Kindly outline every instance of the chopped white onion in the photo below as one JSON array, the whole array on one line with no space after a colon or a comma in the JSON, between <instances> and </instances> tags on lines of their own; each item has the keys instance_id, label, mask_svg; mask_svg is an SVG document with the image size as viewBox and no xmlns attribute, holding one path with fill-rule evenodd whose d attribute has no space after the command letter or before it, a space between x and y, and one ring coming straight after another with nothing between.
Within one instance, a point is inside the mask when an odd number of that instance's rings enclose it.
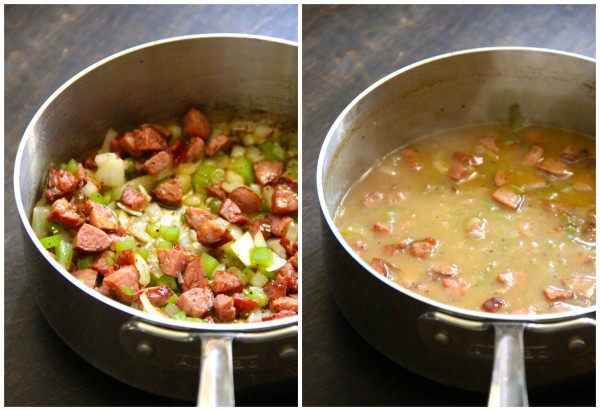
<instances>
[{"instance_id":1,"label":"chopped white onion","mask_svg":"<svg viewBox=\"0 0 600 411\"><path fill-rule=\"evenodd\" d=\"M122 186L125 182L125 163L122 159L118 158L108 158L99 165L96 172L96 176L101 183L106 186L113 187L118 187ZM111 152L106 154L112 154ZM102 155L98 155L97 157Z\"/></svg>"},{"instance_id":2,"label":"chopped white onion","mask_svg":"<svg viewBox=\"0 0 600 411\"><path fill-rule=\"evenodd\" d=\"M245 156L246 150L243 146L239 145L235 145L232 149L230 155L233 158Z\"/></svg>"},{"instance_id":3,"label":"chopped white onion","mask_svg":"<svg viewBox=\"0 0 600 411\"><path fill-rule=\"evenodd\" d=\"M231 249L234 253L240 260L246 266L251 266L250 255L250 250L255 247L255 245L250 232L246 232L237 240L231 244Z\"/></svg>"},{"instance_id":4,"label":"chopped white onion","mask_svg":"<svg viewBox=\"0 0 600 411\"><path fill-rule=\"evenodd\" d=\"M157 310L156 309L150 302L145 292L144 292L140 294L140 302L141 302L144 309L147 313L153 316L164 318L165 316Z\"/></svg>"},{"instance_id":5,"label":"chopped white onion","mask_svg":"<svg viewBox=\"0 0 600 411\"><path fill-rule=\"evenodd\" d=\"M269 280L270 279L263 274L259 272L252 277L250 281L251 285L252 285L256 287L263 287Z\"/></svg>"},{"instance_id":6,"label":"chopped white onion","mask_svg":"<svg viewBox=\"0 0 600 411\"><path fill-rule=\"evenodd\" d=\"M81 190L84 195L89 198L93 195L98 192L98 189L96 185L90 181L89 180Z\"/></svg>"},{"instance_id":7,"label":"chopped white onion","mask_svg":"<svg viewBox=\"0 0 600 411\"><path fill-rule=\"evenodd\" d=\"M150 267L141 255L134 253L135 265L140 275L139 284L143 286L147 286L150 282Z\"/></svg>"}]
</instances>

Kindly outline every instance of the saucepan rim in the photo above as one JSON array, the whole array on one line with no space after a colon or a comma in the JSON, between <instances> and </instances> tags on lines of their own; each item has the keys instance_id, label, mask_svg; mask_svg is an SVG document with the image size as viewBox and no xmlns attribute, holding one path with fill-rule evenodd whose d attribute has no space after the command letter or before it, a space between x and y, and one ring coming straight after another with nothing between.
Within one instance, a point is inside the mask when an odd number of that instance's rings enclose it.
<instances>
[{"instance_id":1,"label":"saucepan rim","mask_svg":"<svg viewBox=\"0 0 600 411\"><path fill-rule=\"evenodd\" d=\"M426 65L433 62L468 54L487 53L499 51L516 51L546 53L566 56L595 63L595 59L573 53L545 48L521 47L483 47L452 52L425 59L397 70L377 81L363 91L344 109L331 126L323 142L317 162L316 180L317 192L320 209L329 229L346 252L365 270L365 275L370 275L396 291L419 301L441 311L469 319L499 322L510 322L533 323L554 322L595 314L596 306L589 307L571 312L528 315L499 314L479 312L474 310L466 309L439 302L405 288L379 274L368 264L357 255L335 225L328 209L323 186L327 178L324 168L326 160L339 153L340 148L334 153L328 154L329 147L335 143L335 137L341 124L351 111L371 94L375 90L381 87L385 87L388 82L412 70Z\"/></svg>"},{"instance_id":2,"label":"saucepan rim","mask_svg":"<svg viewBox=\"0 0 600 411\"><path fill-rule=\"evenodd\" d=\"M48 108L65 90L96 69L122 57L136 52L171 43L200 40L241 39L254 40L281 44L298 48L297 42L261 35L222 33L205 34L178 36L149 42L129 48L111 55L85 68L62 85L43 103L31 120L22 137L16 155L14 173L14 191L17 208L21 221L31 240L40 253L52 266L55 270L74 286L91 297L101 302L133 317L141 319L148 323L173 329L183 329L187 331L205 331L224 334L233 333L266 331L286 327L297 333L298 315L264 322L250 323L214 324L187 322L166 318L158 318L115 301L88 287L74 277L54 259L47 252L41 245L31 226L31 223L22 201L20 182L20 170L26 145L37 124Z\"/></svg>"}]
</instances>

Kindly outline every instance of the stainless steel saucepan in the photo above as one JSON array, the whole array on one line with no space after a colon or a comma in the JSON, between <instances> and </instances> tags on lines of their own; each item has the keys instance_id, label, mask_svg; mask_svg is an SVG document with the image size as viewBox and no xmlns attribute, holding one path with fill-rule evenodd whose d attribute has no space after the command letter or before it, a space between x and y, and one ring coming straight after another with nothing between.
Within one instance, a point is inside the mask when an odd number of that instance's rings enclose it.
<instances>
[{"instance_id":1,"label":"stainless steel saucepan","mask_svg":"<svg viewBox=\"0 0 600 411\"><path fill-rule=\"evenodd\" d=\"M179 399L198 400L198 405L234 405L234 390L297 378L297 317L291 317L270 322L247 324L201 324L158 319L109 299L83 285L65 270L42 249L31 228L30 219L35 202L40 197L45 174L50 163L91 154L99 148L109 126L122 131L146 123L183 115L190 106L198 106L209 114L227 110L238 113L260 112L297 128L298 114L298 49L295 43L266 37L242 35L196 35L169 39L139 46L114 55L88 68L67 82L46 101L29 124L18 149L14 174L16 201L25 236L29 238L24 255L30 275L23 279L31 283L38 303L51 326L75 352L99 369L119 380L152 393Z\"/></svg>"},{"instance_id":2,"label":"stainless steel saucepan","mask_svg":"<svg viewBox=\"0 0 600 411\"><path fill-rule=\"evenodd\" d=\"M595 369L595 306L574 312L537 315L496 315L457 308L437 302L403 288L378 274L355 254L333 223L336 208L351 185L370 168L375 160L421 136L466 125L508 121L508 107L518 103L523 116L535 123L564 128L595 136L596 102L596 60L572 54L544 49L518 48L483 48L448 54L426 60L397 71L376 83L359 95L338 117L325 139L318 162L317 186L322 216L322 241L330 289L343 313L358 332L374 347L399 364L430 379L463 389L489 392L489 405L516 406L527 405L527 387L538 387L555 382L592 374Z\"/></svg>"}]
</instances>

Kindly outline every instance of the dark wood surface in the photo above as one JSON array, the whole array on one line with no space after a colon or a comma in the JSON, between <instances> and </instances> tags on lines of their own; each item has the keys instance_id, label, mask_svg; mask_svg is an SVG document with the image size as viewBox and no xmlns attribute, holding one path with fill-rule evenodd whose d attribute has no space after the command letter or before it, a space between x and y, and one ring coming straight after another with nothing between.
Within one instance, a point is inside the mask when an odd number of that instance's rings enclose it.
<instances>
[{"instance_id":1,"label":"dark wood surface","mask_svg":"<svg viewBox=\"0 0 600 411\"><path fill-rule=\"evenodd\" d=\"M64 344L47 324L35 302L23 268L23 242L14 200L12 176L16 151L22 135L36 111L53 92L71 77L100 59L134 46L156 40L183 35L210 33L244 33L271 36L293 41L298 41L298 5L183 5L173 6L127 5L73 5L67 6L11 5L4 8L5 46L5 130L4 145L5 171L4 329L4 405L10 406L172 406L193 404L152 395L127 386L102 373L80 358ZM237 399L239 405L267 404L274 393L262 389L262 392L240 393ZM290 383L286 383L274 391L290 392ZM298 387L296 381L291 383L292 392ZM295 405L297 400L295 396L287 402Z\"/></svg>"},{"instance_id":2,"label":"dark wood surface","mask_svg":"<svg viewBox=\"0 0 600 411\"><path fill-rule=\"evenodd\" d=\"M329 128L342 110L365 88L391 72L423 59L452 51L489 46L525 46L557 49L595 57L595 6L501 5L398 5L394 6L304 5L302 19L303 133L302 138L303 170L302 185L303 189L302 330L303 343L302 394L304 406L486 406L487 395L453 389L417 376L395 364L369 346L352 328L338 309L327 287L320 245L320 213L315 190L315 175L318 153ZM530 392L530 405L595 406L595 381L588 380L566 390L556 386L541 392ZM390 318L374 318L373 321L394 321Z\"/></svg>"}]
</instances>

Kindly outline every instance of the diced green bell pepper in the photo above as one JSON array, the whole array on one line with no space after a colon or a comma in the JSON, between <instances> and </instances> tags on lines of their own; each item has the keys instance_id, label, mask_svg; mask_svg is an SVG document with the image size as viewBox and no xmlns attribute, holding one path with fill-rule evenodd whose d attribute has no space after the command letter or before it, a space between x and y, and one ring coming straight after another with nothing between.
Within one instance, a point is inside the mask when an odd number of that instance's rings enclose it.
<instances>
[{"instance_id":1,"label":"diced green bell pepper","mask_svg":"<svg viewBox=\"0 0 600 411\"><path fill-rule=\"evenodd\" d=\"M73 255L73 245L68 241L61 239L60 243L55 249L56 258L59 264L60 264L67 269L71 268L70 267Z\"/></svg>"},{"instance_id":2,"label":"diced green bell pepper","mask_svg":"<svg viewBox=\"0 0 600 411\"><path fill-rule=\"evenodd\" d=\"M179 228L175 226L171 226L161 225L159 229L159 233L162 238L172 243L177 243L179 240L180 230Z\"/></svg>"},{"instance_id":3,"label":"diced green bell pepper","mask_svg":"<svg viewBox=\"0 0 600 411\"><path fill-rule=\"evenodd\" d=\"M251 160L244 156L240 156L235 159L231 167L232 171L233 171L243 177L246 185L254 184L255 178L254 173L253 164Z\"/></svg>"},{"instance_id":4,"label":"diced green bell pepper","mask_svg":"<svg viewBox=\"0 0 600 411\"><path fill-rule=\"evenodd\" d=\"M63 236L59 235L55 235L46 237L40 239L42 246L46 249L52 248L56 248L59 244Z\"/></svg>"},{"instance_id":5,"label":"diced green bell pepper","mask_svg":"<svg viewBox=\"0 0 600 411\"><path fill-rule=\"evenodd\" d=\"M219 264L219 261L207 253L203 253L200 257L201 261L201 263L208 278L212 278L215 270Z\"/></svg>"}]
</instances>

